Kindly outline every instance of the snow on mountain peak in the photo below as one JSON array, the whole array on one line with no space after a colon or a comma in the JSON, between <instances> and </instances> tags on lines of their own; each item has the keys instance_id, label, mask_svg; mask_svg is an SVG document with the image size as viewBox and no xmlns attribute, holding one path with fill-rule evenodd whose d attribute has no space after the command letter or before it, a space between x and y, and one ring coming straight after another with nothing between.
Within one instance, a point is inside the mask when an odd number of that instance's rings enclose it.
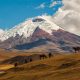
<instances>
[{"instance_id":1,"label":"snow on mountain peak","mask_svg":"<svg viewBox=\"0 0 80 80\"><path fill-rule=\"evenodd\" d=\"M38 24L36 25L40 27L38 28L40 28L47 32L51 34L53 30L63 29L61 28L54 23L52 21L52 17L50 16L44 15L42 16L38 16L37 19L41 19L43 20L37 23L33 23L36 24Z\"/></svg>"},{"instance_id":2,"label":"snow on mountain peak","mask_svg":"<svg viewBox=\"0 0 80 80\"><path fill-rule=\"evenodd\" d=\"M4 34L0 36L0 40L3 41L11 37L15 37L17 33L18 34L21 36L22 35L26 38L30 37L33 33L37 27L38 27L46 32L47 32L51 35L53 30L55 30L62 29L54 23L52 22L51 17L52 16L43 15L41 16L39 16L34 18L30 18L25 21L26 22L21 23L18 25L14 27L13 28L6 31L4 32L6 33L2 33Z\"/></svg>"},{"instance_id":3,"label":"snow on mountain peak","mask_svg":"<svg viewBox=\"0 0 80 80\"><path fill-rule=\"evenodd\" d=\"M4 30L0 29L0 35L4 33Z\"/></svg>"}]
</instances>

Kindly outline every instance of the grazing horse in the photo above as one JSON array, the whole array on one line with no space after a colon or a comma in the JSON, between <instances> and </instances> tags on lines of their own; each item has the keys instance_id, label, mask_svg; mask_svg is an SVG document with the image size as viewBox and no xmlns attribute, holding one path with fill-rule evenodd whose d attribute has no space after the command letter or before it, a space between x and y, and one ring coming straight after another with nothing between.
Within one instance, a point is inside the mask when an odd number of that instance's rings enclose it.
<instances>
[{"instance_id":1,"label":"grazing horse","mask_svg":"<svg viewBox=\"0 0 80 80\"><path fill-rule=\"evenodd\" d=\"M30 62L32 62L32 58L30 58Z\"/></svg>"},{"instance_id":2,"label":"grazing horse","mask_svg":"<svg viewBox=\"0 0 80 80\"><path fill-rule=\"evenodd\" d=\"M14 64L15 69L18 65L17 61L15 64L14 62Z\"/></svg>"},{"instance_id":3,"label":"grazing horse","mask_svg":"<svg viewBox=\"0 0 80 80\"><path fill-rule=\"evenodd\" d=\"M49 58L53 56L51 52L48 54Z\"/></svg>"},{"instance_id":4,"label":"grazing horse","mask_svg":"<svg viewBox=\"0 0 80 80\"><path fill-rule=\"evenodd\" d=\"M24 63L28 63L27 58L26 60L25 58Z\"/></svg>"},{"instance_id":5,"label":"grazing horse","mask_svg":"<svg viewBox=\"0 0 80 80\"><path fill-rule=\"evenodd\" d=\"M48 57L44 54L41 54L40 57L40 59L44 59Z\"/></svg>"},{"instance_id":6,"label":"grazing horse","mask_svg":"<svg viewBox=\"0 0 80 80\"><path fill-rule=\"evenodd\" d=\"M75 53L80 51L80 47L73 47L73 48L75 52Z\"/></svg>"}]
</instances>

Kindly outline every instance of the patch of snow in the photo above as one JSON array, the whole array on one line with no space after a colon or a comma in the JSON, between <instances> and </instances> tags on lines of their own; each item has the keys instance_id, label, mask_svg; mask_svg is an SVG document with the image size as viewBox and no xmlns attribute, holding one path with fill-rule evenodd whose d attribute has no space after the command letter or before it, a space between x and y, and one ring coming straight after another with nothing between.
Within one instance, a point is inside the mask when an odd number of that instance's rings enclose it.
<instances>
[{"instance_id":1,"label":"patch of snow","mask_svg":"<svg viewBox=\"0 0 80 80\"><path fill-rule=\"evenodd\" d=\"M30 37L33 33L37 27L38 27L43 30L49 33L50 34L52 34L52 31L55 30L61 29L61 28L51 21L51 16L43 15L42 16L34 17L36 18L30 18L25 21L22 23L21 23L18 25L14 27L13 28L6 31L5 32L4 34L0 36L0 40L3 41L11 37L15 37L17 33L18 34L21 36L22 35L26 38ZM35 21L34 23L33 19L35 20L36 19L39 21Z\"/></svg>"}]
</instances>

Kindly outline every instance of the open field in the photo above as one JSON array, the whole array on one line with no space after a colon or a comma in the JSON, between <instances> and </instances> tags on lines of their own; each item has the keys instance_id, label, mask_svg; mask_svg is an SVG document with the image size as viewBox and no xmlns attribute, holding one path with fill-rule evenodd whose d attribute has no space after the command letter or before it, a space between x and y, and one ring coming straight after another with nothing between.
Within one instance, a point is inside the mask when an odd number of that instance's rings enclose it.
<instances>
[{"instance_id":1,"label":"open field","mask_svg":"<svg viewBox=\"0 0 80 80\"><path fill-rule=\"evenodd\" d=\"M0 70L3 70L1 71L6 70L7 70L14 67L14 65L8 64L3 64L5 65L0 65Z\"/></svg>"},{"instance_id":2,"label":"open field","mask_svg":"<svg viewBox=\"0 0 80 80\"><path fill-rule=\"evenodd\" d=\"M57 55L52 56L54 57L44 59L31 62L21 65L17 66L19 67L14 68L13 65L8 64L10 65L8 65L4 64L5 67L4 67L3 66L2 71L3 69L4 68L4 71L6 73L0 74L0 80L80 80L80 54L78 53L76 54L69 54L65 55L67 54Z\"/></svg>"},{"instance_id":3,"label":"open field","mask_svg":"<svg viewBox=\"0 0 80 80\"><path fill-rule=\"evenodd\" d=\"M0 61L5 61L3 60L9 59L16 56L29 56L35 54L40 54L45 53L40 51L38 52L39 51L35 52L35 50L33 53L33 50L31 51L32 50L28 51L24 51L14 50L10 50L12 51L8 50L0 49Z\"/></svg>"}]
</instances>

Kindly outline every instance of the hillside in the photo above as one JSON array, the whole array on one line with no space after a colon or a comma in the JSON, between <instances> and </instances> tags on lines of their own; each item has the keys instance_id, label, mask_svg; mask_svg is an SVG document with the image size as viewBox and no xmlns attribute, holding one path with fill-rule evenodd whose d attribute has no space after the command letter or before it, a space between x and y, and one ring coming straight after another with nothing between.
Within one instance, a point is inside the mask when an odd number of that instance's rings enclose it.
<instances>
[{"instance_id":1,"label":"hillside","mask_svg":"<svg viewBox=\"0 0 80 80\"><path fill-rule=\"evenodd\" d=\"M21 65L20 64L17 68L13 68L8 70L4 73L1 75L0 76L0 80L80 80L80 54L78 53L74 54L55 55L51 58L48 58L36 61L31 62Z\"/></svg>"}]
</instances>

